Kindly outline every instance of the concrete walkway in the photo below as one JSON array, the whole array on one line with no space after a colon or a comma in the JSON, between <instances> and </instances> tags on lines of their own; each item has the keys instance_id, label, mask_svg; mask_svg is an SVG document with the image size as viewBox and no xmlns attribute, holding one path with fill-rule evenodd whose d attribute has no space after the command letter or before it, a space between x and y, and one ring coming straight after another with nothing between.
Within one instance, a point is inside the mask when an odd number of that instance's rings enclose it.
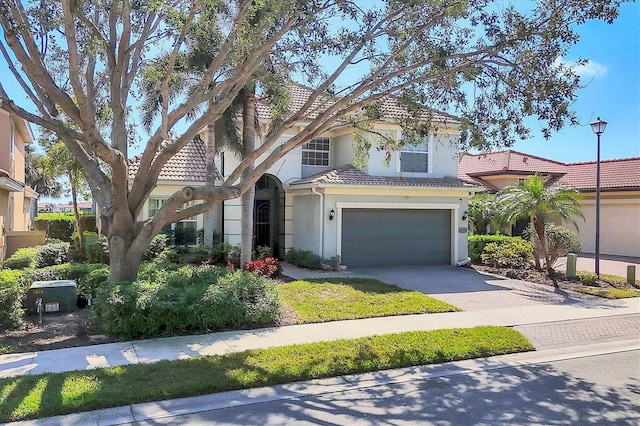
<instances>
[{"instance_id":1,"label":"concrete walkway","mask_svg":"<svg viewBox=\"0 0 640 426\"><path fill-rule=\"evenodd\" d=\"M569 337L582 333L594 343L624 338L633 339L640 337L640 299L607 300L565 291L556 292L553 288L481 274L469 269L450 267L417 267L339 272L340 276L375 276L385 281L421 291L465 309L461 312L388 317L214 333L202 335L134 341L29 353L0 355L0 377L79 370L139 363L150 363L162 360L183 359L201 355L224 354L252 349L375 335L407 331L494 325L511 326L521 330L540 348L545 346L559 325L570 328L562 332ZM309 273L286 265L285 273L294 277L298 274L321 276L333 275L329 273ZM607 324L603 333L592 331L597 324ZM553 346L562 346L564 340L554 337ZM572 325L572 321L582 322Z\"/></svg>"}]
</instances>

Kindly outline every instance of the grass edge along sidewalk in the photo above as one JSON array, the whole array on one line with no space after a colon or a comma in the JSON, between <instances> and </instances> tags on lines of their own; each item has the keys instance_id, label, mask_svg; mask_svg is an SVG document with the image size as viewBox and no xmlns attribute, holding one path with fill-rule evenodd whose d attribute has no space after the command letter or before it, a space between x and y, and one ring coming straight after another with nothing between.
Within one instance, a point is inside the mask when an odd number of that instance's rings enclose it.
<instances>
[{"instance_id":1,"label":"grass edge along sidewalk","mask_svg":"<svg viewBox=\"0 0 640 426\"><path fill-rule=\"evenodd\" d=\"M534 350L533 346L522 334L508 327L483 326L481 327L409 332L254 350L215 356L202 356L185 360L162 361L152 364L138 364L89 370L14 377L0 380L0 422L40 418L146 402L201 395L211 393L288 383L298 381L429 364L433 364Z\"/></svg>"}]
</instances>

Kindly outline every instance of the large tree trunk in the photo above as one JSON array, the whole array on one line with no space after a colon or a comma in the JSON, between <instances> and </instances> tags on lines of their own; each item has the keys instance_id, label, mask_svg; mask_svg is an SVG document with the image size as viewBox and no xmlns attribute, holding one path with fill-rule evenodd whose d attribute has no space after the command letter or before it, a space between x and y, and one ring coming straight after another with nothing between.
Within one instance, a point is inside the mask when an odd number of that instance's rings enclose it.
<instances>
[{"instance_id":1,"label":"large tree trunk","mask_svg":"<svg viewBox=\"0 0 640 426\"><path fill-rule=\"evenodd\" d=\"M208 125L207 134L205 158L206 164L206 185L213 187L215 183L215 167L214 163L215 155L215 127L213 123ZM204 245L210 249L213 245L213 235L215 228L215 223L214 223L216 216L212 209L204 213Z\"/></svg>"},{"instance_id":2,"label":"large tree trunk","mask_svg":"<svg viewBox=\"0 0 640 426\"><path fill-rule=\"evenodd\" d=\"M241 196L241 224L242 228L241 235L241 268L244 268L247 263L251 261L253 246L253 230L254 224L253 220L255 189L255 184ZM255 127L255 83L250 83L245 87L247 94L243 110L243 155L246 156L252 153L255 149L256 130ZM250 178L253 172L253 165L247 168L243 174L243 179Z\"/></svg>"},{"instance_id":3,"label":"large tree trunk","mask_svg":"<svg viewBox=\"0 0 640 426\"><path fill-rule=\"evenodd\" d=\"M131 282L136 280L139 267L146 249L151 241L152 236L145 234L144 230L137 227L134 221L130 225L126 226L110 226L109 245L110 275L110 282L113 283L127 281Z\"/></svg>"}]
</instances>

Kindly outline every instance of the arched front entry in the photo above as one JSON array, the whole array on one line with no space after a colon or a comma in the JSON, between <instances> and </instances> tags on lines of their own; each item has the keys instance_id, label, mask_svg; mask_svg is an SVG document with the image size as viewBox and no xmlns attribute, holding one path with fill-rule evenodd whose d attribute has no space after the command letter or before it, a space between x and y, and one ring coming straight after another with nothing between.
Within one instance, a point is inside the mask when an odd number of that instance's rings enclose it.
<instances>
[{"instance_id":1,"label":"arched front entry","mask_svg":"<svg viewBox=\"0 0 640 426\"><path fill-rule=\"evenodd\" d=\"M270 247L274 256L280 258L284 258L284 206L285 194L279 179L274 176L269 174L265 174L257 181L255 186L253 247L266 246Z\"/></svg>"}]
</instances>

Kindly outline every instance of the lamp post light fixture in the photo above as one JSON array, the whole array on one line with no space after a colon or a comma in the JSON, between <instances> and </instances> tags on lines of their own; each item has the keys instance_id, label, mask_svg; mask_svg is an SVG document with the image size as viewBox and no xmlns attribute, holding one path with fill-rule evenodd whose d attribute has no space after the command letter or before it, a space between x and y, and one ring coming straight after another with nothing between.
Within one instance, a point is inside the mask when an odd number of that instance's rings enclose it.
<instances>
[{"instance_id":1,"label":"lamp post light fixture","mask_svg":"<svg viewBox=\"0 0 640 426\"><path fill-rule=\"evenodd\" d=\"M331 209L330 213L329 211L329 220L333 220L335 218L335 214L336 214L334 209Z\"/></svg>"},{"instance_id":2,"label":"lamp post light fixture","mask_svg":"<svg viewBox=\"0 0 640 426\"><path fill-rule=\"evenodd\" d=\"M599 116L596 121L590 123L592 130L597 136L597 153L596 186L596 224L595 247L595 272L599 280L600 277L600 270L599 266L600 256L600 135L604 132L608 122L602 121Z\"/></svg>"}]
</instances>

